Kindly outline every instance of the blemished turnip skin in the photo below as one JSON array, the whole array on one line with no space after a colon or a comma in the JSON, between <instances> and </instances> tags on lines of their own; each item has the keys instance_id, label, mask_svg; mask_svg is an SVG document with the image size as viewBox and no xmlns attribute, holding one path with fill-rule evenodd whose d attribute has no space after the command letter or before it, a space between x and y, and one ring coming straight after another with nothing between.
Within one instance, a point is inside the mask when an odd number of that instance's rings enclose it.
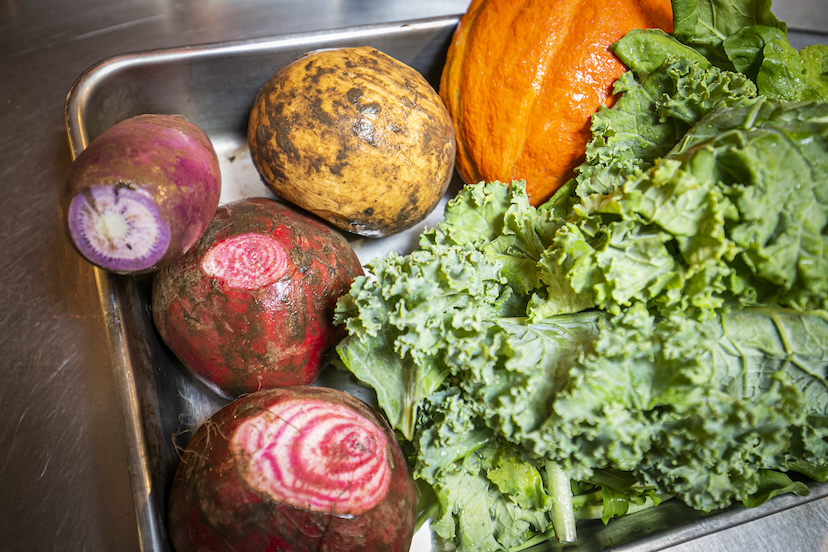
<instances>
[{"instance_id":1,"label":"blemished turnip skin","mask_svg":"<svg viewBox=\"0 0 828 552\"><path fill-rule=\"evenodd\" d=\"M345 332L344 327L332 324L337 298L347 292L354 278L363 274L361 263L348 242L340 233L292 206L268 198L249 198L221 206L198 242L180 260L154 274L151 302L153 319L163 340L188 370L220 395L230 398L267 388L309 384L314 381Z\"/></svg>"},{"instance_id":2,"label":"blemished turnip skin","mask_svg":"<svg viewBox=\"0 0 828 552\"><path fill-rule=\"evenodd\" d=\"M258 92L249 118L248 139L252 159L264 182L275 194L315 214L341 229L361 236L380 237L396 234L421 222L437 205L446 192L454 171L456 148L454 129L449 113L437 93L420 73L401 62L371 47L343 47L312 51L279 68Z\"/></svg>"},{"instance_id":3,"label":"blemished turnip skin","mask_svg":"<svg viewBox=\"0 0 828 552\"><path fill-rule=\"evenodd\" d=\"M272 551L293 552L400 552L409 551L415 527L417 491L399 443L385 420L367 405L341 390L310 386L262 391L239 398L217 412L196 431L177 468L169 497L168 530L176 552Z\"/></svg>"},{"instance_id":4,"label":"blemished turnip skin","mask_svg":"<svg viewBox=\"0 0 828 552\"><path fill-rule=\"evenodd\" d=\"M155 114L143 114L120 122L101 133L73 162L62 184L59 199L59 213L65 232L73 246L86 260L103 269L117 274L139 274L153 272L177 260L195 243L210 222L218 206L221 192L221 174L217 155L208 137L199 127L178 116ZM106 214L121 230L116 237L100 230Z\"/></svg>"}]
</instances>

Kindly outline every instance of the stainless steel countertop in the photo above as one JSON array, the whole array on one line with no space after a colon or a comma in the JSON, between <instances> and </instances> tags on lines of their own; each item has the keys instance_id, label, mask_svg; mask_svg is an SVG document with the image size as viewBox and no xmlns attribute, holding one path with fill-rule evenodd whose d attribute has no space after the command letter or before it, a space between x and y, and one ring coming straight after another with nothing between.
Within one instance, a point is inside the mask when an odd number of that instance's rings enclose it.
<instances>
[{"instance_id":1,"label":"stainless steel countertop","mask_svg":"<svg viewBox=\"0 0 828 552\"><path fill-rule=\"evenodd\" d=\"M465 10L469 0L5 0L0 6L0 188L3 207L0 224L0 551L79 550L131 551L139 548L115 389L93 272L61 234L57 217L57 194L60 181L71 161L64 129L63 102L72 82L88 67L109 56L128 52L459 13ZM716 551L828 551L828 503L825 499L672 548L677 552ZM826 0L776 0L775 13L793 29L828 32Z\"/></svg>"}]
</instances>

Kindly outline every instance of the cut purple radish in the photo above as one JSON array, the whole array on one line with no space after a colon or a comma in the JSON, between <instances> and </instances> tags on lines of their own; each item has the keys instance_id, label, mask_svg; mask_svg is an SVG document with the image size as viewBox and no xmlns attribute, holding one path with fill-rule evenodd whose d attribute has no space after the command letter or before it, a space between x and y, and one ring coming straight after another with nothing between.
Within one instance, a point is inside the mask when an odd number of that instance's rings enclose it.
<instances>
[{"instance_id":1,"label":"cut purple radish","mask_svg":"<svg viewBox=\"0 0 828 552\"><path fill-rule=\"evenodd\" d=\"M410 548L416 519L416 487L400 445L385 420L364 403L342 391L320 387L297 387L260 391L241 397L218 411L197 430L183 454L171 487L168 512L168 529L176 552L244 550L248 552L284 551L299 552L357 552L368 551L407 552Z\"/></svg>"},{"instance_id":2,"label":"cut purple radish","mask_svg":"<svg viewBox=\"0 0 828 552\"><path fill-rule=\"evenodd\" d=\"M102 132L74 161L62 185L59 204L60 215L67 235L80 254L90 262L108 271L123 274L138 274L158 270L180 258L203 233L218 208L221 180L217 156L208 138L201 129L180 117L164 115L142 115L121 122Z\"/></svg>"},{"instance_id":3,"label":"cut purple radish","mask_svg":"<svg viewBox=\"0 0 828 552\"><path fill-rule=\"evenodd\" d=\"M139 272L156 265L167 251L170 241L170 224L161 217L160 209L152 198L126 187L110 186L91 186L85 192L74 197L70 203L68 217L70 235L83 256L96 265L106 265L118 272Z\"/></svg>"}]
</instances>

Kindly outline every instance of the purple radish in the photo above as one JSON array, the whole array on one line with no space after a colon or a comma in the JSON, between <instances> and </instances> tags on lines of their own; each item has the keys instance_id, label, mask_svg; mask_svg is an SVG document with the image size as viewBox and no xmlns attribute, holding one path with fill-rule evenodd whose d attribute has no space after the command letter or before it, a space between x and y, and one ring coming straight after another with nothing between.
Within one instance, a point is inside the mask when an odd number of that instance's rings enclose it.
<instances>
[{"instance_id":1,"label":"purple radish","mask_svg":"<svg viewBox=\"0 0 828 552\"><path fill-rule=\"evenodd\" d=\"M64 229L77 251L91 263L107 271L120 274L140 274L158 270L181 258L203 233L217 209L221 190L221 178L217 155L208 137L200 128L178 116L148 114L134 117L116 124L99 135L73 162L62 185L59 200L59 213Z\"/></svg>"}]
</instances>

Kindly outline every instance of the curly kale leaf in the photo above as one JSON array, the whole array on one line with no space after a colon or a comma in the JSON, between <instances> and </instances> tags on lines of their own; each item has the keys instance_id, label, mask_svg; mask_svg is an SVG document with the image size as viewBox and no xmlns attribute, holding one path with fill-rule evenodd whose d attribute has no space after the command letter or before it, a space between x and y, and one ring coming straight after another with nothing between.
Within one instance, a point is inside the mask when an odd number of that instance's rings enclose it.
<instances>
[{"instance_id":1,"label":"curly kale leaf","mask_svg":"<svg viewBox=\"0 0 828 552\"><path fill-rule=\"evenodd\" d=\"M744 28L758 25L780 29L784 34L787 30L787 26L778 20L771 11L771 0L673 0L673 8L674 36L683 43L692 47L713 63L727 70L733 70L733 63L725 51L724 42Z\"/></svg>"}]
</instances>

